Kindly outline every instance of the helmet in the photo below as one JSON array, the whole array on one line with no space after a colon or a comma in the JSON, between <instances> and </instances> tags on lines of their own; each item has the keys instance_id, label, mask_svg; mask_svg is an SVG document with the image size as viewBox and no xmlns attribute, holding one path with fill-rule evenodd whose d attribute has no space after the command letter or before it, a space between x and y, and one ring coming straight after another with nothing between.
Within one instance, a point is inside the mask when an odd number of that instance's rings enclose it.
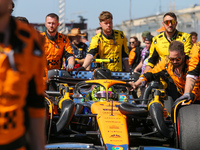
<instances>
[{"instance_id":1,"label":"helmet","mask_svg":"<svg viewBox=\"0 0 200 150\"><path fill-rule=\"evenodd\" d=\"M105 101L106 99L106 94L105 87L98 85L97 85L93 88L92 93L92 100L95 101L100 101L98 100L102 101ZM115 92L113 87L109 87L108 92L108 99L111 100L115 99L116 95L115 97Z\"/></svg>"},{"instance_id":2,"label":"helmet","mask_svg":"<svg viewBox=\"0 0 200 150\"><path fill-rule=\"evenodd\" d=\"M94 70L93 73L93 77L96 79L111 79L111 71L108 69L102 69L98 68Z\"/></svg>"},{"instance_id":3,"label":"helmet","mask_svg":"<svg viewBox=\"0 0 200 150\"><path fill-rule=\"evenodd\" d=\"M103 98L106 98L106 91L99 91L93 95L97 98L101 98L99 99ZM110 99L114 99L115 97L114 92L108 91L108 98Z\"/></svg>"}]
</instances>

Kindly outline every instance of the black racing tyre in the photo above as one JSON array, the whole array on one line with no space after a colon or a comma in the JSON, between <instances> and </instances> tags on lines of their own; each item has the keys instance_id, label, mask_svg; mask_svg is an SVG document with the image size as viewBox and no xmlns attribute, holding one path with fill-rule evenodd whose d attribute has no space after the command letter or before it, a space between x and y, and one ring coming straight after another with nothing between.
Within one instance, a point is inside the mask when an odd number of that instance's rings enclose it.
<instances>
[{"instance_id":1,"label":"black racing tyre","mask_svg":"<svg viewBox=\"0 0 200 150\"><path fill-rule=\"evenodd\" d=\"M182 150L198 150L200 147L200 105L198 104L194 104L180 108L177 118L177 126L178 138L179 148Z\"/></svg>"}]
</instances>

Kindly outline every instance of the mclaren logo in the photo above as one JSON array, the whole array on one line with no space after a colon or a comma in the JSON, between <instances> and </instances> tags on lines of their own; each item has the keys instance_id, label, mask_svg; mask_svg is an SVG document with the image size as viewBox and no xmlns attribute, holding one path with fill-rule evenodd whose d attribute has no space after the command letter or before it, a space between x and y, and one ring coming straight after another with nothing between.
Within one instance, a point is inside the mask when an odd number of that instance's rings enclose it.
<instances>
[{"instance_id":1,"label":"mclaren logo","mask_svg":"<svg viewBox=\"0 0 200 150\"><path fill-rule=\"evenodd\" d=\"M112 82L106 81L103 83L110 83Z\"/></svg>"}]
</instances>

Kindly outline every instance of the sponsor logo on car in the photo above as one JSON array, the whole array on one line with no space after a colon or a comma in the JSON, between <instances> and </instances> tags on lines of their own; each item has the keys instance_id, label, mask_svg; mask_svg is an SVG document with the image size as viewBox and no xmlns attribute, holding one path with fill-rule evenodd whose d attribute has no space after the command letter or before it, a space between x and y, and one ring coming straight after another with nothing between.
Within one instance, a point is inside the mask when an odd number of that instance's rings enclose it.
<instances>
[{"instance_id":1,"label":"sponsor logo on car","mask_svg":"<svg viewBox=\"0 0 200 150\"><path fill-rule=\"evenodd\" d=\"M114 146L113 145L112 150L123 150L123 147L119 146Z\"/></svg>"},{"instance_id":2,"label":"sponsor logo on car","mask_svg":"<svg viewBox=\"0 0 200 150\"><path fill-rule=\"evenodd\" d=\"M117 134L114 134L109 137L111 138L121 138L121 136Z\"/></svg>"}]
</instances>

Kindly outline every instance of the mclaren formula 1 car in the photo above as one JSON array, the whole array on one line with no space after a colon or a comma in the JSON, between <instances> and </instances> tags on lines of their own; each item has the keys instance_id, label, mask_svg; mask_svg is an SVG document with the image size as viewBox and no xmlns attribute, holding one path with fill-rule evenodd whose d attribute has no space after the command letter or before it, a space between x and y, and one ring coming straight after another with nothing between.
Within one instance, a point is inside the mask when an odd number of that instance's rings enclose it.
<instances>
[{"instance_id":1,"label":"mclaren formula 1 car","mask_svg":"<svg viewBox=\"0 0 200 150\"><path fill-rule=\"evenodd\" d=\"M76 84L73 88L68 86L68 84L59 82L59 81L52 86L54 90L45 92L50 96L46 98L48 111L49 116L47 116L47 135L48 143L54 142L67 141L79 141L92 143L97 146L99 146L103 149L119 149L117 148L125 149L129 149L129 137L128 133L126 120L126 116L120 113L118 109L119 104L130 99L134 99L126 92L130 91L125 88L130 85L125 82L116 80L111 80L105 79L103 80L92 80L82 81ZM97 90L97 87L102 87L103 90ZM110 88L112 86L113 91L111 93Z\"/></svg>"},{"instance_id":2,"label":"mclaren formula 1 car","mask_svg":"<svg viewBox=\"0 0 200 150\"><path fill-rule=\"evenodd\" d=\"M189 121L193 121L194 117L190 116L193 114L189 111L192 107L192 112L196 111L198 114L198 105L196 104L182 106L182 102L178 103L174 108L173 113L171 116L166 109L164 109L164 101L166 97L164 90L157 88L157 83L154 83L145 91L144 99L133 99L133 98L129 90L129 84L126 82L115 80L103 79L105 80L89 80L80 82L72 89L59 83L60 88L60 92L46 92L54 97L61 97L58 99L58 106L57 110L49 100L49 108L54 111L50 112L51 121L48 121L48 135L49 143L55 142L73 142L90 143L83 146L83 144L75 144L74 147L78 146L87 149L106 149L110 150L119 149L126 149L124 150L133 149L130 147L135 147L147 149L153 146L164 146L180 148L191 147L194 145L187 142L195 142L194 136L198 137L198 133L189 134L191 129L187 127L188 123L185 114L190 115ZM64 146L61 143L59 144L53 144L47 145L47 149L52 147L56 148ZM104 87L104 91L97 91L93 93L95 86L100 86ZM110 86L115 89L113 92L109 91ZM65 144L65 148L71 146L71 144ZM195 121L193 127L197 125L198 121ZM193 140L188 139L188 134ZM146 95L149 95L148 99L145 99ZM159 147L160 149L164 149L164 147Z\"/></svg>"},{"instance_id":3,"label":"mclaren formula 1 car","mask_svg":"<svg viewBox=\"0 0 200 150\"><path fill-rule=\"evenodd\" d=\"M171 110L171 103L169 106L169 100L165 91L159 82L152 82L145 90L143 97L140 99L134 98L133 93L129 91L131 88L127 82L131 80L129 73L118 73L112 72L112 79L87 80L92 78L92 72L80 72L78 78L74 71L70 75L64 71L58 70L54 70L49 79L48 97L46 97L48 111L47 122L47 134L48 144L46 148L48 149L65 147L65 149L92 149L102 149L115 150L119 149L123 150L134 149L133 147L138 147L136 149L167 149L163 147L154 147L157 146L166 146L171 148L188 149L196 149L200 146L199 139L199 129L200 119L197 118L200 114L200 105L196 104L186 103L184 100L175 104ZM60 144L51 144L58 142ZM63 144L59 142L66 142ZM75 142L79 144L74 144Z\"/></svg>"}]
</instances>

